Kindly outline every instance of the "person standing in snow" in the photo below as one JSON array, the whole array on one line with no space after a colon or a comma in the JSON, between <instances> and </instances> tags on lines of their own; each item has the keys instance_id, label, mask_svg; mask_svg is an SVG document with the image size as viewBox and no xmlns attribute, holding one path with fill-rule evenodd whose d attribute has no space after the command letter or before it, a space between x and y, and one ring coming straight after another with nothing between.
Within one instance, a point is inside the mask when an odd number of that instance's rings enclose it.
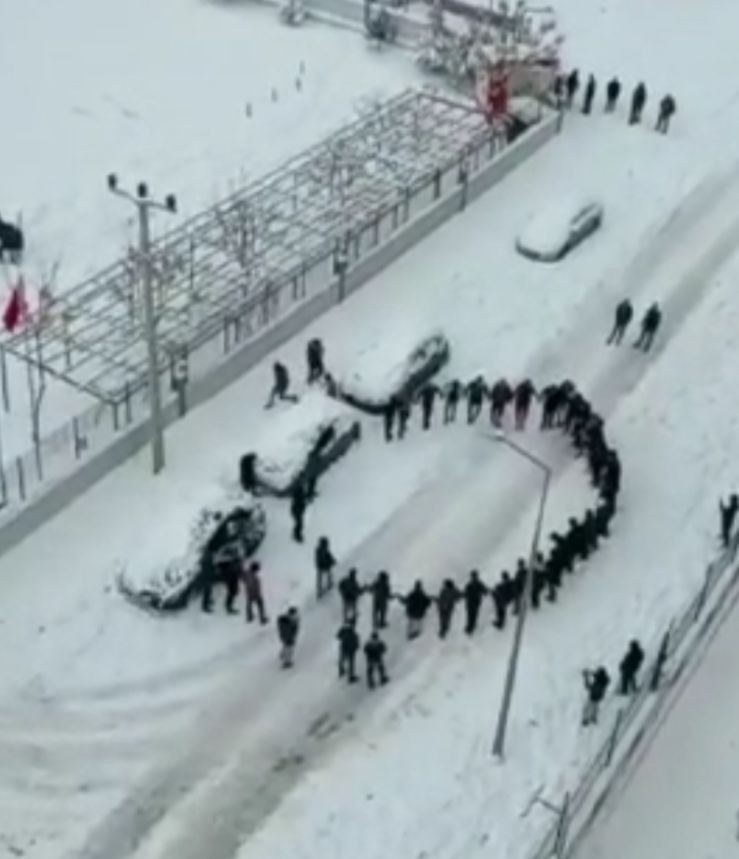
<instances>
[{"instance_id":1,"label":"person standing in snow","mask_svg":"<svg viewBox=\"0 0 739 859\"><path fill-rule=\"evenodd\" d=\"M465 634L472 635L475 631L477 626L481 604L484 596L489 590L480 579L479 574L477 570L472 570L468 581L464 589L464 594L466 614Z\"/></svg>"},{"instance_id":2,"label":"person standing in snow","mask_svg":"<svg viewBox=\"0 0 739 859\"><path fill-rule=\"evenodd\" d=\"M434 404L436 396L439 392L439 388L428 382L421 390L419 396L422 409L422 426L424 430L430 429Z\"/></svg>"},{"instance_id":3,"label":"person standing in snow","mask_svg":"<svg viewBox=\"0 0 739 859\"><path fill-rule=\"evenodd\" d=\"M403 439L407 433L407 428L411 413L411 400L406 396L400 397L398 408L398 438Z\"/></svg>"},{"instance_id":4,"label":"person standing in snow","mask_svg":"<svg viewBox=\"0 0 739 859\"><path fill-rule=\"evenodd\" d=\"M388 678L385 666L384 658L387 649L385 643L381 640L377 631L373 631L369 639L365 644L364 649L366 661L367 680L367 684L370 689L374 689L379 678L380 684L384 685L388 682Z\"/></svg>"},{"instance_id":5,"label":"person standing in snow","mask_svg":"<svg viewBox=\"0 0 739 859\"><path fill-rule=\"evenodd\" d=\"M525 429L532 400L536 393L534 386L530 379L525 379L515 387L514 395L515 428L520 431Z\"/></svg>"},{"instance_id":6,"label":"person standing in snow","mask_svg":"<svg viewBox=\"0 0 739 859\"><path fill-rule=\"evenodd\" d=\"M389 442L393 440L393 429L395 422L396 415L398 414L399 402L397 396L393 395L383 410L383 424L385 441Z\"/></svg>"},{"instance_id":7,"label":"person standing in snow","mask_svg":"<svg viewBox=\"0 0 739 859\"><path fill-rule=\"evenodd\" d=\"M642 348L645 353L650 349L655 335L661 323L661 312L657 303L653 303L650 307L642 319L640 336L633 345L637 349Z\"/></svg>"},{"instance_id":8,"label":"person standing in snow","mask_svg":"<svg viewBox=\"0 0 739 859\"><path fill-rule=\"evenodd\" d=\"M526 586L528 574L528 568L524 559L519 557L514 574L512 583L513 587L513 606L512 613L517 616L521 610L522 605L526 595Z\"/></svg>"},{"instance_id":9,"label":"person standing in snow","mask_svg":"<svg viewBox=\"0 0 739 859\"><path fill-rule=\"evenodd\" d=\"M577 69L575 69L566 77L566 103L568 108L572 107L576 93L579 88L579 73Z\"/></svg>"},{"instance_id":10,"label":"person standing in snow","mask_svg":"<svg viewBox=\"0 0 739 859\"><path fill-rule=\"evenodd\" d=\"M640 124L641 118L647 99L647 91L643 82L640 82L633 91L630 110L629 123L631 125Z\"/></svg>"},{"instance_id":11,"label":"person standing in snow","mask_svg":"<svg viewBox=\"0 0 739 859\"><path fill-rule=\"evenodd\" d=\"M315 338L308 342L306 349L306 359L308 368L307 383L310 384L323 378L325 370L324 365L324 346L322 340Z\"/></svg>"},{"instance_id":12,"label":"person standing in snow","mask_svg":"<svg viewBox=\"0 0 739 859\"><path fill-rule=\"evenodd\" d=\"M24 248L25 241L23 232L21 228L12 223L4 221L0 216L0 263L5 261L5 254L11 264L20 264Z\"/></svg>"},{"instance_id":13,"label":"person standing in snow","mask_svg":"<svg viewBox=\"0 0 739 859\"><path fill-rule=\"evenodd\" d=\"M532 577L531 600L531 605L534 610L539 609L541 595L545 588L547 583L547 571L545 558L541 552L537 552L534 565L531 572Z\"/></svg>"},{"instance_id":14,"label":"person standing in snow","mask_svg":"<svg viewBox=\"0 0 739 859\"><path fill-rule=\"evenodd\" d=\"M387 627L387 614L392 593L389 576L386 571L380 571L375 579L367 589L371 593L372 599L372 621L373 629L383 629Z\"/></svg>"},{"instance_id":15,"label":"person standing in snow","mask_svg":"<svg viewBox=\"0 0 739 859\"><path fill-rule=\"evenodd\" d=\"M444 414L443 419L445 425L456 421L457 408L461 396L462 388L461 383L457 380L453 380L447 387L444 393L445 398L444 407Z\"/></svg>"},{"instance_id":16,"label":"person standing in snow","mask_svg":"<svg viewBox=\"0 0 739 859\"><path fill-rule=\"evenodd\" d=\"M660 133L667 134L671 118L676 113L676 103L673 95L667 94L663 98L660 103L659 112L656 123L655 130Z\"/></svg>"},{"instance_id":17,"label":"person standing in snow","mask_svg":"<svg viewBox=\"0 0 739 859\"><path fill-rule=\"evenodd\" d=\"M636 681L636 677L644 659L644 653L638 641L632 640L626 653L621 662L619 667L620 673L620 683L619 694L624 695L635 694L638 690Z\"/></svg>"},{"instance_id":18,"label":"person standing in snow","mask_svg":"<svg viewBox=\"0 0 739 859\"><path fill-rule=\"evenodd\" d=\"M621 90L621 84L617 77L613 77L608 83L606 89L606 95L605 112L610 113L614 111L617 105Z\"/></svg>"},{"instance_id":19,"label":"person standing in snow","mask_svg":"<svg viewBox=\"0 0 739 859\"><path fill-rule=\"evenodd\" d=\"M353 621L346 621L337 633L337 638L339 645L338 675L341 679L346 676L349 683L355 683L358 679L356 675L356 655L360 645L360 641Z\"/></svg>"},{"instance_id":20,"label":"person standing in snow","mask_svg":"<svg viewBox=\"0 0 739 859\"><path fill-rule=\"evenodd\" d=\"M294 607L290 607L287 612L280 615L277 620L277 624L278 636L281 644L280 659L281 665L284 670L293 666L294 651L297 641L300 624L298 610Z\"/></svg>"},{"instance_id":21,"label":"person standing in snow","mask_svg":"<svg viewBox=\"0 0 739 859\"><path fill-rule=\"evenodd\" d=\"M255 561L244 566L243 571L243 575L246 597L246 622L251 623L254 618L255 609L259 616L260 623L264 625L268 623L265 607L261 579L260 575L261 569L260 564Z\"/></svg>"},{"instance_id":22,"label":"person standing in snow","mask_svg":"<svg viewBox=\"0 0 739 859\"><path fill-rule=\"evenodd\" d=\"M336 564L336 561L331 551L329 541L327 537L323 536L319 538L314 553L314 558L316 574L316 593L319 600L333 587L333 570Z\"/></svg>"},{"instance_id":23,"label":"person standing in snow","mask_svg":"<svg viewBox=\"0 0 739 859\"><path fill-rule=\"evenodd\" d=\"M439 638L444 639L448 634L457 601L462 597L462 593L451 579L446 579L436 599L439 621Z\"/></svg>"},{"instance_id":24,"label":"person standing in snow","mask_svg":"<svg viewBox=\"0 0 739 859\"><path fill-rule=\"evenodd\" d=\"M302 543L304 538L303 536L304 518L307 502L305 490L302 483L297 483L293 489L291 496L290 510L293 521L293 530L292 534L293 538L296 542Z\"/></svg>"},{"instance_id":25,"label":"person standing in snow","mask_svg":"<svg viewBox=\"0 0 739 859\"><path fill-rule=\"evenodd\" d=\"M542 415L540 425L540 430L551 429L554 425L555 420L560 404L560 387L555 384L551 384L544 387L539 394L539 398L542 404Z\"/></svg>"},{"instance_id":26,"label":"person standing in snow","mask_svg":"<svg viewBox=\"0 0 739 859\"><path fill-rule=\"evenodd\" d=\"M504 570L501 575L500 581L493 587L491 592L494 608L494 616L493 625L497 628L502 630L505 626L507 609L514 599L514 584L508 572Z\"/></svg>"},{"instance_id":27,"label":"person standing in snow","mask_svg":"<svg viewBox=\"0 0 739 859\"><path fill-rule=\"evenodd\" d=\"M605 667L601 666L594 671L584 670L583 675L587 696L582 721L583 726L587 726L597 724L599 708L604 698L610 682L610 678Z\"/></svg>"},{"instance_id":28,"label":"person standing in snow","mask_svg":"<svg viewBox=\"0 0 739 859\"><path fill-rule=\"evenodd\" d=\"M585 115L590 115L596 91L596 81L593 75L591 73L588 78L584 93L582 112Z\"/></svg>"},{"instance_id":29,"label":"person standing in snow","mask_svg":"<svg viewBox=\"0 0 739 859\"><path fill-rule=\"evenodd\" d=\"M467 423L472 424L476 422L482 409L483 401L487 392L483 375L479 375L469 383L467 387Z\"/></svg>"},{"instance_id":30,"label":"person standing in snow","mask_svg":"<svg viewBox=\"0 0 739 859\"><path fill-rule=\"evenodd\" d=\"M623 299L617 306L615 312L613 328L607 340L607 345L614 343L619 346L628 326L633 317L633 308L629 299Z\"/></svg>"},{"instance_id":31,"label":"person standing in snow","mask_svg":"<svg viewBox=\"0 0 739 859\"><path fill-rule=\"evenodd\" d=\"M493 386L490 393L491 407L491 422L496 428L501 426L506 406L513 396L513 393L508 382L505 378L500 378Z\"/></svg>"},{"instance_id":32,"label":"person standing in snow","mask_svg":"<svg viewBox=\"0 0 739 859\"><path fill-rule=\"evenodd\" d=\"M739 508L739 496L736 494L731 494L726 505L720 499L719 503L721 539L723 547L728 548L731 540L734 522Z\"/></svg>"},{"instance_id":33,"label":"person standing in snow","mask_svg":"<svg viewBox=\"0 0 739 859\"><path fill-rule=\"evenodd\" d=\"M284 400L292 402L297 402L298 398L296 396L289 393L289 387L290 383L288 369L278 361L273 364L273 376L274 378L273 387L265 407L270 408L273 406L276 399Z\"/></svg>"},{"instance_id":34,"label":"person standing in snow","mask_svg":"<svg viewBox=\"0 0 739 859\"><path fill-rule=\"evenodd\" d=\"M355 623L357 616L357 607L359 598L362 593L362 589L357 579L357 572L356 568L351 568L345 576L339 581L338 588L342 603L343 614L344 622Z\"/></svg>"},{"instance_id":35,"label":"person standing in snow","mask_svg":"<svg viewBox=\"0 0 739 859\"><path fill-rule=\"evenodd\" d=\"M420 580L417 580L413 588L402 600L405 605L407 620L407 637L410 641L420 636L423 629L423 622L431 603L431 599L426 593Z\"/></svg>"}]
</instances>

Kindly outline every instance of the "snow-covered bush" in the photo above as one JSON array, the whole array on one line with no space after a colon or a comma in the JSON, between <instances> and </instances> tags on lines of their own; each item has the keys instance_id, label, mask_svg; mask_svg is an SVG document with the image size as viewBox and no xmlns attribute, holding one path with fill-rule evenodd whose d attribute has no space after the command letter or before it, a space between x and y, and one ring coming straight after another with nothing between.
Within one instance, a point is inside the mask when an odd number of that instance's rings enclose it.
<instances>
[{"instance_id":1,"label":"snow-covered bush","mask_svg":"<svg viewBox=\"0 0 739 859\"><path fill-rule=\"evenodd\" d=\"M144 538L132 550L126 561L121 563L116 582L121 593L138 606L158 611L180 610L186 606L191 595L202 588L203 558L206 552L229 551L240 557L248 557L257 550L266 533L266 517L261 506L247 495L240 493L219 493L221 497L215 498L194 515L186 506L163 516L156 522L148 539Z\"/></svg>"},{"instance_id":2,"label":"snow-covered bush","mask_svg":"<svg viewBox=\"0 0 739 859\"><path fill-rule=\"evenodd\" d=\"M376 414L383 411L393 397L403 398L410 397L436 373L449 360L450 346L443 333L434 333L412 342L391 338L379 340L361 354L352 370L342 377L336 379L337 396L360 409Z\"/></svg>"},{"instance_id":3,"label":"snow-covered bush","mask_svg":"<svg viewBox=\"0 0 739 859\"><path fill-rule=\"evenodd\" d=\"M280 496L288 495L299 481L309 480L320 475L359 438L360 429L353 412L340 402L319 390L308 391L295 405L287 405L270 420L267 432L254 445L254 476L258 489Z\"/></svg>"}]
</instances>

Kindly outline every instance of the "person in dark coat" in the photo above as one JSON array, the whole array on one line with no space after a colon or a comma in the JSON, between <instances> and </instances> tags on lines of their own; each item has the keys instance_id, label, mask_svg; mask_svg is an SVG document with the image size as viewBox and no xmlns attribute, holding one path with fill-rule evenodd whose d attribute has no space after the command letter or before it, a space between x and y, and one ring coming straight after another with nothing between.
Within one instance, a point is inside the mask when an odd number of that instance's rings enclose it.
<instances>
[{"instance_id":1,"label":"person in dark coat","mask_svg":"<svg viewBox=\"0 0 739 859\"><path fill-rule=\"evenodd\" d=\"M280 362L273 363L273 375L274 379L273 386L265 408L272 408L276 399L284 400L292 402L297 402L297 397L289 393L289 387L290 383L288 369Z\"/></svg>"},{"instance_id":2,"label":"person in dark coat","mask_svg":"<svg viewBox=\"0 0 739 859\"><path fill-rule=\"evenodd\" d=\"M445 398L443 422L446 424L456 421L457 410L459 401L462 393L462 384L457 380L453 380L447 387L444 393Z\"/></svg>"},{"instance_id":3,"label":"person in dark coat","mask_svg":"<svg viewBox=\"0 0 739 859\"><path fill-rule=\"evenodd\" d=\"M472 635L477 627L479 613L483 598L488 591L488 587L480 580L478 570L472 570L468 581L464 589L464 594L466 614L465 634Z\"/></svg>"},{"instance_id":4,"label":"person in dark coat","mask_svg":"<svg viewBox=\"0 0 739 859\"><path fill-rule=\"evenodd\" d=\"M399 399L398 410L398 438L402 439L405 437L411 413L411 400L407 397L403 397Z\"/></svg>"},{"instance_id":5,"label":"person in dark coat","mask_svg":"<svg viewBox=\"0 0 739 859\"><path fill-rule=\"evenodd\" d=\"M502 421L507 404L513 397L513 392L509 384L506 379L500 378L493 386L490 393L491 409L490 415L492 424L497 427L501 426Z\"/></svg>"},{"instance_id":6,"label":"person in dark coat","mask_svg":"<svg viewBox=\"0 0 739 859\"><path fill-rule=\"evenodd\" d=\"M383 411L383 424L385 440L388 442L393 440L393 432L396 416L398 415L399 403L397 396L393 395L388 402Z\"/></svg>"},{"instance_id":7,"label":"person in dark coat","mask_svg":"<svg viewBox=\"0 0 739 859\"><path fill-rule=\"evenodd\" d=\"M605 667L601 666L593 671L585 670L583 674L587 695L582 721L583 727L597 723L599 709L600 705L604 698L610 682L610 677Z\"/></svg>"},{"instance_id":8,"label":"person in dark coat","mask_svg":"<svg viewBox=\"0 0 739 859\"><path fill-rule=\"evenodd\" d=\"M559 74L555 76L553 83L553 91L556 107L560 109L564 101L564 89L565 87L563 75Z\"/></svg>"},{"instance_id":9,"label":"person in dark coat","mask_svg":"<svg viewBox=\"0 0 739 859\"><path fill-rule=\"evenodd\" d=\"M606 89L606 95L605 112L609 113L614 111L617 105L621 90L621 84L617 77L613 77L608 83Z\"/></svg>"},{"instance_id":10,"label":"person in dark coat","mask_svg":"<svg viewBox=\"0 0 739 859\"><path fill-rule=\"evenodd\" d=\"M21 228L0 218L0 262L5 262L6 253L10 263L15 264L20 263L24 247L24 235Z\"/></svg>"},{"instance_id":11,"label":"person in dark coat","mask_svg":"<svg viewBox=\"0 0 739 859\"><path fill-rule=\"evenodd\" d=\"M655 131L665 134L668 132L671 119L676 111L676 102L672 95L668 94L663 97L660 103L659 112L655 127Z\"/></svg>"},{"instance_id":12,"label":"person in dark coat","mask_svg":"<svg viewBox=\"0 0 739 859\"><path fill-rule=\"evenodd\" d=\"M540 425L540 430L551 429L554 425L556 416L560 406L561 396L559 385L551 384L543 388L539 394L539 398L542 404L542 415Z\"/></svg>"},{"instance_id":13,"label":"person in dark coat","mask_svg":"<svg viewBox=\"0 0 739 859\"><path fill-rule=\"evenodd\" d=\"M583 532L583 539L587 548L588 556L596 551L598 546L598 532L596 519L594 510L588 509L583 520L582 526Z\"/></svg>"},{"instance_id":14,"label":"person in dark coat","mask_svg":"<svg viewBox=\"0 0 739 859\"><path fill-rule=\"evenodd\" d=\"M259 563L255 561L243 566L243 576L246 598L246 621L250 623L254 618L255 609L258 614L260 622L263 626L268 623L265 607L261 579L261 568Z\"/></svg>"},{"instance_id":15,"label":"person in dark coat","mask_svg":"<svg viewBox=\"0 0 739 859\"><path fill-rule=\"evenodd\" d=\"M647 91L643 82L640 82L635 88L632 95L631 106L629 120L629 125L640 124L642 114L647 100Z\"/></svg>"},{"instance_id":16,"label":"person in dark coat","mask_svg":"<svg viewBox=\"0 0 739 859\"><path fill-rule=\"evenodd\" d=\"M308 369L307 381L308 385L320 380L325 374L324 360L324 346L322 340L315 338L308 342L306 349L306 357Z\"/></svg>"},{"instance_id":17,"label":"person in dark coat","mask_svg":"<svg viewBox=\"0 0 739 859\"><path fill-rule=\"evenodd\" d=\"M450 628L453 615L457 602L463 595L454 582L450 579L446 579L436 599L439 621L439 638L444 639L447 635Z\"/></svg>"},{"instance_id":18,"label":"person in dark coat","mask_svg":"<svg viewBox=\"0 0 739 859\"><path fill-rule=\"evenodd\" d=\"M480 374L469 383L466 390L467 396L467 423L472 424L476 422L482 409L483 401L487 392L484 378Z\"/></svg>"},{"instance_id":19,"label":"person in dark coat","mask_svg":"<svg viewBox=\"0 0 739 859\"><path fill-rule=\"evenodd\" d=\"M337 634L337 639L339 643L338 674L339 678L347 677L348 683L355 683L358 679L356 675L356 655L360 645L360 640L353 621L345 621Z\"/></svg>"},{"instance_id":20,"label":"person in dark coat","mask_svg":"<svg viewBox=\"0 0 739 859\"><path fill-rule=\"evenodd\" d=\"M294 651L297 641L300 623L298 611L296 607L290 607L287 612L280 615L277 620L277 626L278 634L281 645L280 660L282 668L289 668L293 666Z\"/></svg>"},{"instance_id":21,"label":"person in dark coat","mask_svg":"<svg viewBox=\"0 0 739 859\"><path fill-rule=\"evenodd\" d=\"M512 611L514 615L518 615L525 597L526 585L529 571L526 563L523 558L519 558L514 573L512 585L513 597L512 603L513 607Z\"/></svg>"},{"instance_id":22,"label":"person in dark coat","mask_svg":"<svg viewBox=\"0 0 739 859\"><path fill-rule=\"evenodd\" d=\"M591 73L588 78L584 93L582 112L585 115L590 115L596 91L596 81L593 75Z\"/></svg>"},{"instance_id":23,"label":"person in dark coat","mask_svg":"<svg viewBox=\"0 0 739 859\"><path fill-rule=\"evenodd\" d=\"M351 568L345 576L338 582L338 589L342 602L343 616L344 622L354 622L357 617L357 607L359 598L362 593L362 588L357 580L357 572L356 568Z\"/></svg>"},{"instance_id":24,"label":"person in dark coat","mask_svg":"<svg viewBox=\"0 0 739 859\"><path fill-rule=\"evenodd\" d=\"M372 624L374 629L383 629L387 627L387 616L390 600L392 595L389 574L385 571L380 571L375 579L367 589L371 593L372 599Z\"/></svg>"},{"instance_id":25,"label":"person in dark coat","mask_svg":"<svg viewBox=\"0 0 739 859\"><path fill-rule=\"evenodd\" d=\"M542 552L537 552L532 572L531 605L534 610L538 609L540 605L541 594L542 594L547 585L547 576L546 561Z\"/></svg>"},{"instance_id":26,"label":"person in dark coat","mask_svg":"<svg viewBox=\"0 0 739 859\"><path fill-rule=\"evenodd\" d=\"M569 520L569 529L567 535L566 540L569 545L570 553L573 559L578 559L584 561L588 559L590 552L584 525L572 516Z\"/></svg>"},{"instance_id":27,"label":"person in dark coat","mask_svg":"<svg viewBox=\"0 0 739 859\"><path fill-rule=\"evenodd\" d=\"M439 390L435 385L428 383L420 390L419 399L421 404L422 414L422 426L424 430L428 430L431 426L431 422L435 400Z\"/></svg>"},{"instance_id":28,"label":"person in dark coat","mask_svg":"<svg viewBox=\"0 0 739 859\"><path fill-rule=\"evenodd\" d=\"M316 574L316 590L317 598L320 599L333 587L333 572L336 562L331 550L328 538L322 535L319 539L314 552L314 559Z\"/></svg>"},{"instance_id":29,"label":"person in dark coat","mask_svg":"<svg viewBox=\"0 0 739 859\"><path fill-rule=\"evenodd\" d=\"M514 598L514 585L507 571L503 571L499 582L492 588L491 593L493 601L494 611L493 625L497 628L502 630L505 626L507 609L512 603Z\"/></svg>"},{"instance_id":30,"label":"person in dark coat","mask_svg":"<svg viewBox=\"0 0 739 859\"><path fill-rule=\"evenodd\" d=\"M622 696L638 692L636 677L644 659L644 653L638 641L632 640L627 651L620 664L620 685L619 692Z\"/></svg>"},{"instance_id":31,"label":"person in dark coat","mask_svg":"<svg viewBox=\"0 0 739 859\"><path fill-rule=\"evenodd\" d=\"M629 299L625 299L616 306L613 328L606 342L609 345L613 343L620 345L625 332L633 316L633 308Z\"/></svg>"},{"instance_id":32,"label":"person in dark coat","mask_svg":"<svg viewBox=\"0 0 739 859\"><path fill-rule=\"evenodd\" d=\"M378 633L375 629L365 644L364 649L366 661L367 679L367 684L370 689L374 689L378 680L383 685L388 682L384 659L386 651L386 645L380 638Z\"/></svg>"},{"instance_id":33,"label":"person in dark coat","mask_svg":"<svg viewBox=\"0 0 739 859\"><path fill-rule=\"evenodd\" d=\"M240 473L240 482L242 489L246 492L256 496L260 494L260 490L258 484L256 474L256 453L248 453L241 457L239 465Z\"/></svg>"},{"instance_id":34,"label":"person in dark coat","mask_svg":"<svg viewBox=\"0 0 739 859\"><path fill-rule=\"evenodd\" d=\"M728 499L728 503L724 504L721 500L719 501L720 517L721 540L724 548L728 547L730 543L735 519L739 510L739 496L736 494L731 494Z\"/></svg>"},{"instance_id":35,"label":"person in dark coat","mask_svg":"<svg viewBox=\"0 0 739 859\"><path fill-rule=\"evenodd\" d=\"M571 108L580 83L579 78L579 73L577 69L573 69L567 77L565 82L566 88L566 99L567 107Z\"/></svg>"},{"instance_id":36,"label":"person in dark coat","mask_svg":"<svg viewBox=\"0 0 739 859\"><path fill-rule=\"evenodd\" d=\"M217 565L221 576L226 586L226 592L225 608L227 613L237 615L238 611L235 604L238 597L242 573L240 560L237 555L223 560Z\"/></svg>"},{"instance_id":37,"label":"person in dark coat","mask_svg":"<svg viewBox=\"0 0 739 859\"><path fill-rule=\"evenodd\" d=\"M634 342L634 348L642 348L645 353L650 349L655 335L661 323L661 312L657 303L653 303L649 308L642 319L640 337Z\"/></svg>"},{"instance_id":38,"label":"person in dark coat","mask_svg":"<svg viewBox=\"0 0 739 859\"><path fill-rule=\"evenodd\" d=\"M525 428L532 400L536 393L534 386L530 379L525 379L517 385L514 391L514 400L515 426L517 430L524 430Z\"/></svg>"},{"instance_id":39,"label":"person in dark coat","mask_svg":"<svg viewBox=\"0 0 739 859\"><path fill-rule=\"evenodd\" d=\"M424 619L431 603L431 599L426 593L420 580L417 580L413 588L403 599L405 606L408 625L407 628L407 636L409 640L416 638L422 633Z\"/></svg>"},{"instance_id":40,"label":"person in dark coat","mask_svg":"<svg viewBox=\"0 0 739 859\"><path fill-rule=\"evenodd\" d=\"M304 517L307 504L306 493L302 483L297 483L293 489L291 497L290 511L293 521L293 530L292 534L293 538L296 542L302 543L304 538L303 534L304 522Z\"/></svg>"},{"instance_id":41,"label":"person in dark coat","mask_svg":"<svg viewBox=\"0 0 739 859\"><path fill-rule=\"evenodd\" d=\"M615 510L613 503L608 500L602 500L598 505L595 512L596 531L599 539L607 539L610 535L610 523L613 517Z\"/></svg>"}]
</instances>

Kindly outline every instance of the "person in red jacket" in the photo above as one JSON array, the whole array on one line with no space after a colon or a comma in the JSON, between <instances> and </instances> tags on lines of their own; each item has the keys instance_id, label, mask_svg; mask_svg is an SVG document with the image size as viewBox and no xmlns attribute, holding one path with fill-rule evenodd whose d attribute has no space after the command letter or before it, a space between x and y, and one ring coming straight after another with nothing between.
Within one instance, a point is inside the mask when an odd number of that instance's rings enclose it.
<instances>
[{"instance_id":1,"label":"person in red jacket","mask_svg":"<svg viewBox=\"0 0 739 859\"><path fill-rule=\"evenodd\" d=\"M259 563L255 561L245 566L243 573L246 597L246 622L253 622L255 610L258 613L260 622L263 625L268 623L264 602L260 574L261 567Z\"/></svg>"}]
</instances>

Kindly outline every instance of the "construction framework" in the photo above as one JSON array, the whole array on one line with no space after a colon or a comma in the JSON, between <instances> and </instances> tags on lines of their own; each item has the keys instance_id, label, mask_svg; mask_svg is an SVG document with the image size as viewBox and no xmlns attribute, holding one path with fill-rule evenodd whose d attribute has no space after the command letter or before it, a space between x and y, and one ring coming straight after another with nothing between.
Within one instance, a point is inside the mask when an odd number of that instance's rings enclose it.
<instances>
[{"instance_id":1,"label":"construction framework","mask_svg":"<svg viewBox=\"0 0 739 859\"><path fill-rule=\"evenodd\" d=\"M188 354L222 332L226 321L268 311L277 287L289 282L298 283L317 261L346 254L351 242L384 214L473 150L478 150L494 133L475 106L457 103L424 91L409 90L379 105L259 181L244 188L162 236L152 245L158 368L163 373L179 355ZM147 353L142 331L141 261L133 250L127 256L54 299L29 338L28 329L4 340L3 349L34 367L64 381L106 403L119 404L147 385Z\"/></svg>"}]
</instances>

